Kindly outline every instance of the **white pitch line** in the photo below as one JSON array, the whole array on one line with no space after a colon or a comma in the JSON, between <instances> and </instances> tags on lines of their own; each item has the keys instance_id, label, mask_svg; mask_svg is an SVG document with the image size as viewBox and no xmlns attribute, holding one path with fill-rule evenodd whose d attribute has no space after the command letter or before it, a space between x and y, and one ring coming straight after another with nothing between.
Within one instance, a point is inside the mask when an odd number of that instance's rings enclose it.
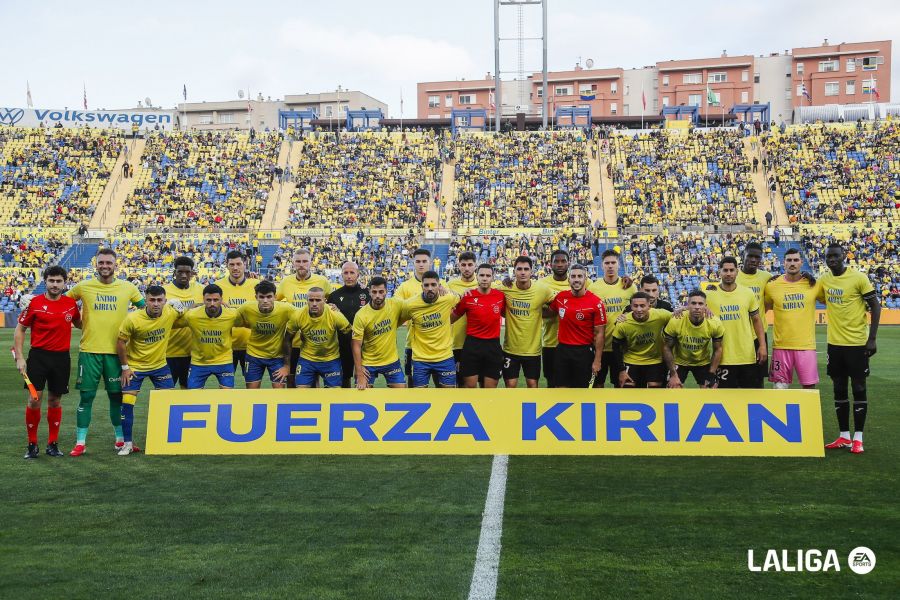
<instances>
[{"instance_id":1,"label":"white pitch line","mask_svg":"<svg viewBox=\"0 0 900 600\"><path fill-rule=\"evenodd\" d=\"M508 463L509 457L505 455L496 455L493 459L491 474L487 493L475 563L468 600L494 600L496 596L499 565Z\"/></svg>"}]
</instances>

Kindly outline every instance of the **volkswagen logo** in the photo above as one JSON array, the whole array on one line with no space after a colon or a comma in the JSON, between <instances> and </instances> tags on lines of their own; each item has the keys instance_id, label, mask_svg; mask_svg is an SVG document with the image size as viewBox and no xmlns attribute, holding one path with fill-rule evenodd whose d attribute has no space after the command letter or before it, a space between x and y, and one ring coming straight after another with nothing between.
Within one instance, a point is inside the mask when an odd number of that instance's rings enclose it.
<instances>
[{"instance_id":1,"label":"volkswagen logo","mask_svg":"<svg viewBox=\"0 0 900 600\"><path fill-rule=\"evenodd\" d=\"M18 108L6 108L0 107L0 124L4 124L12 126L19 122L24 116L24 109Z\"/></svg>"}]
</instances>

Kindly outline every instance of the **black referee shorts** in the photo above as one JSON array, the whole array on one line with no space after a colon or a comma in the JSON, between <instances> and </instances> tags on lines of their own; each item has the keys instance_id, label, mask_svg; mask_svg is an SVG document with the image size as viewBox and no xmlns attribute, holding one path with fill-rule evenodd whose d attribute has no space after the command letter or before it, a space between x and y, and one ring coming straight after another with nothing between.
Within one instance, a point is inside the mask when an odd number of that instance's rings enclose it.
<instances>
[{"instance_id":1,"label":"black referee shorts","mask_svg":"<svg viewBox=\"0 0 900 600\"><path fill-rule=\"evenodd\" d=\"M862 379L869 376L869 357L866 352L865 346L843 346L828 344L827 349L827 373L829 377L838 378Z\"/></svg>"},{"instance_id":2,"label":"black referee shorts","mask_svg":"<svg viewBox=\"0 0 900 600\"><path fill-rule=\"evenodd\" d=\"M556 386L568 388L587 388L592 374L592 366L595 356L594 348L590 345L571 345L559 343L556 349L555 357L556 361L555 372Z\"/></svg>"},{"instance_id":3,"label":"black referee shorts","mask_svg":"<svg viewBox=\"0 0 900 600\"><path fill-rule=\"evenodd\" d=\"M553 388L557 386L555 374L555 367L556 347L544 347L542 350L542 359L543 373L547 383L547 388Z\"/></svg>"},{"instance_id":4,"label":"black referee shorts","mask_svg":"<svg viewBox=\"0 0 900 600\"><path fill-rule=\"evenodd\" d=\"M488 339L466 336L460 356L459 378L471 377L476 375L480 378L486 377L492 379L499 380L504 363L504 355L498 338Z\"/></svg>"},{"instance_id":5,"label":"black referee shorts","mask_svg":"<svg viewBox=\"0 0 900 600\"><path fill-rule=\"evenodd\" d=\"M42 391L46 386L50 393L61 396L69 392L68 384L71 370L71 360L69 351L50 351L37 348L30 348L26 363L26 373L37 391ZM27 384L22 386L27 388Z\"/></svg>"},{"instance_id":6,"label":"black referee shorts","mask_svg":"<svg viewBox=\"0 0 900 600\"><path fill-rule=\"evenodd\" d=\"M677 365L676 370L679 378L683 384L687 383L687 377L692 374L697 384L702 386L710 377L709 384L711 385L717 381L716 375L709 372L709 365L701 366L689 366Z\"/></svg>"}]
</instances>

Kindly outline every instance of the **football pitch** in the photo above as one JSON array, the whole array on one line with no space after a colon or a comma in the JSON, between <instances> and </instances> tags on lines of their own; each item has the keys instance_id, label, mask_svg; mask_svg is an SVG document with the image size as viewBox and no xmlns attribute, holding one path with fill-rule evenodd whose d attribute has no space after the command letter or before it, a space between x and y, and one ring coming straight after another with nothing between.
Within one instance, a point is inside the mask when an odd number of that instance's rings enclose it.
<instances>
[{"instance_id":1,"label":"football pitch","mask_svg":"<svg viewBox=\"0 0 900 600\"><path fill-rule=\"evenodd\" d=\"M0 468L3 498L0 502L0 598L194 597L293 598L467 598L469 591L491 469L492 457L274 456L116 456L103 392L98 393L86 456L22 460L26 443L21 381L8 354L0 366ZM509 457L497 595L498 599L547 598L896 598L900 585L900 440L900 328L884 327L879 332L879 353L872 359L865 455L830 450L825 458L567 457ZM841 572L749 572L748 548L761 565L767 549L789 550L795 565L797 549L837 550ZM824 353L820 353L822 409L826 443L837 434L830 381L824 376ZM871 573L859 576L847 568L847 554L858 545L873 549L878 563ZM59 445L67 453L73 443L77 396L72 375ZM135 442L144 446L147 391L136 406ZM12 329L0 330L0 343L12 346ZM818 329L819 350L825 349L825 328ZM45 420L38 435L41 449L46 442Z\"/></svg>"}]
</instances>

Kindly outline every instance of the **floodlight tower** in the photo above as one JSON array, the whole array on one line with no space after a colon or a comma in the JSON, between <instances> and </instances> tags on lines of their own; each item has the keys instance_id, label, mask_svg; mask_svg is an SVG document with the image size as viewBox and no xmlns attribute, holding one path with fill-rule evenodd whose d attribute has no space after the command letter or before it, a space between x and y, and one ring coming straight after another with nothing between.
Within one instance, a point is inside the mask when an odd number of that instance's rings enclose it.
<instances>
[{"instance_id":1,"label":"floodlight tower","mask_svg":"<svg viewBox=\"0 0 900 600\"><path fill-rule=\"evenodd\" d=\"M494 90L495 104L495 131L500 132L500 117L502 110L500 56L500 41L517 41L517 76L519 80L520 97L523 93L525 83L524 54L524 41L542 40L542 124L545 129L548 123L547 42L547 0L494 0L494 14L495 86ZM542 17L542 33L540 37L524 37L524 9L529 6L540 6ZM516 36L511 38L500 38L500 8L510 6L516 7L518 23Z\"/></svg>"}]
</instances>

